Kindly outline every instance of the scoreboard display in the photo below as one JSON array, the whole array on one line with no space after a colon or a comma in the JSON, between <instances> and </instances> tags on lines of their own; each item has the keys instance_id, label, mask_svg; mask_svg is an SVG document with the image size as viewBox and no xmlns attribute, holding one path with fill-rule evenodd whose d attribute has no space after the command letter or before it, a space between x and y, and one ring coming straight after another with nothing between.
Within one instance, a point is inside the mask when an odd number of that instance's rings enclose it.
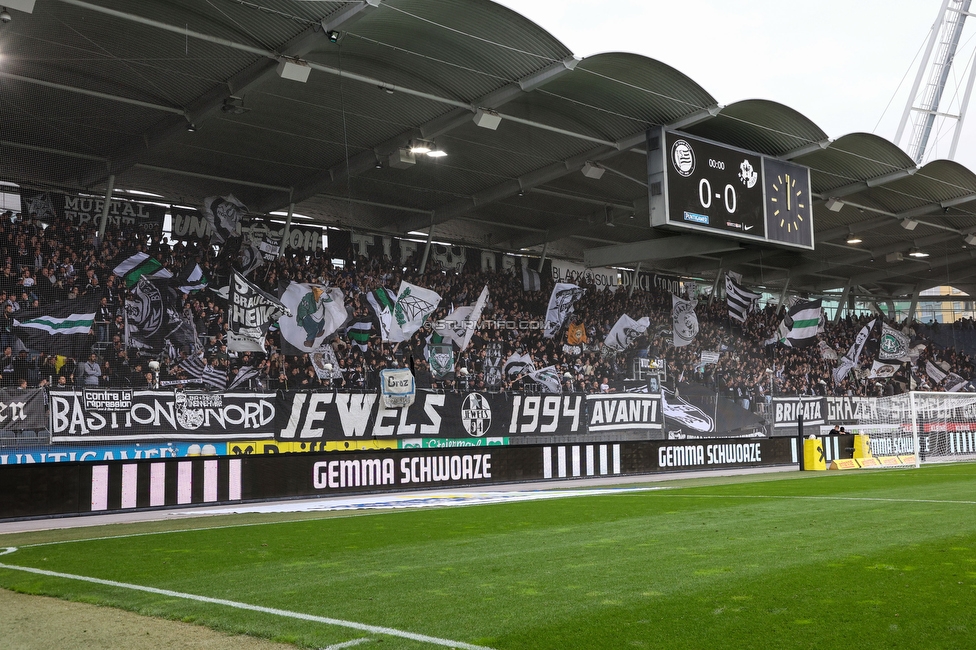
<instances>
[{"instance_id":1,"label":"scoreboard display","mask_svg":"<svg viewBox=\"0 0 976 650\"><path fill-rule=\"evenodd\" d=\"M721 144L661 129L652 129L648 134L648 159L651 225L693 230L741 239L808 249L814 249L809 168Z\"/></svg>"}]
</instances>

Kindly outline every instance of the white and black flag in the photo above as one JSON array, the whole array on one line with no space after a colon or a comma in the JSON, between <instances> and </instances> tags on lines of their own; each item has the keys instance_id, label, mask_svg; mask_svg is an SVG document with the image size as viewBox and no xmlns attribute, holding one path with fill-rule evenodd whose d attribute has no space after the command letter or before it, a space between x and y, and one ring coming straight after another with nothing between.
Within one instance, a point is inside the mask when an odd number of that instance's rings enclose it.
<instances>
[{"instance_id":1,"label":"white and black flag","mask_svg":"<svg viewBox=\"0 0 976 650\"><path fill-rule=\"evenodd\" d=\"M569 315L574 312L574 303L587 291L575 284L557 283L552 292L548 305L544 334L544 338L553 338L558 331L560 331Z\"/></svg>"},{"instance_id":2,"label":"white and black flag","mask_svg":"<svg viewBox=\"0 0 976 650\"><path fill-rule=\"evenodd\" d=\"M752 311L756 301L762 296L760 294L750 291L742 287L732 274L726 273L726 295L730 318L740 323L744 323L746 319L747 314Z\"/></svg>"},{"instance_id":3,"label":"white and black flag","mask_svg":"<svg viewBox=\"0 0 976 650\"><path fill-rule=\"evenodd\" d=\"M228 350L240 352L249 351L265 353L265 339L271 324L284 315L291 316L291 312L280 300L265 292L250 282L239 271L233 270L228 298L228 323L227 342Z\"/></svg>"},{"instance_id":4,"label":"white and black flag","mask_svg":"<svg viewBox=\"0 0 976 650\"><path fill-rule=\"evenodd\" d=\"M650 321L649 317L644 317L639 320L635 320L624 313L616 322L607 336L605 343L606 347L618 351L623 351L630 347L640 336L644 334L650 325Z\"/></svg>"},{"instance_id":5,"label":"white and black flag","mask_svg":"<svg viewBox=\"0 0 976 650\"><path fill-rule=\"evenodd\" d=\"M125 303L126 337L127 347L135 348L151 354L162 352L167 341L175 348L193 350L197 344L195 327L191 317L183 313L183 296L176 285L168 280L150 280L143 276L131 290L131 295Z\"/></svg>"}]
</instances>

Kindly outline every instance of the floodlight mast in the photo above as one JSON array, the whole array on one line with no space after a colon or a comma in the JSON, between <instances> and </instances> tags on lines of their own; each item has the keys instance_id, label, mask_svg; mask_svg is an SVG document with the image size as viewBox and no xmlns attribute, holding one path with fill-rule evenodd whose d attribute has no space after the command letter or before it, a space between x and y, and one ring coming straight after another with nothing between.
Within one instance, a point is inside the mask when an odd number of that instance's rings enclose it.
<instances>
[{"instance_id":1,"label":"floodlight mast","mask_svg":"<svg viewBox=\"0 0 976 650\"><path fill-rule=\"evenodd\" d=\"M921 165L927 153L936 119L954 120L953 135L948 158L954 158L976 76L976 64L972 61L959 63L964 67L969 64L968 82L957 114L939 111L946 85L956 59L956 55L972 0L943 0L937 20L933 25L919 69L894 139L895 143L901 144L908 121L914 113L912 131L906 150L908 154L917 164ZM922 83L925 78L929 79L922 89ZM933 59L933 50L937 50Z\"/></svg>"}]
</instances>

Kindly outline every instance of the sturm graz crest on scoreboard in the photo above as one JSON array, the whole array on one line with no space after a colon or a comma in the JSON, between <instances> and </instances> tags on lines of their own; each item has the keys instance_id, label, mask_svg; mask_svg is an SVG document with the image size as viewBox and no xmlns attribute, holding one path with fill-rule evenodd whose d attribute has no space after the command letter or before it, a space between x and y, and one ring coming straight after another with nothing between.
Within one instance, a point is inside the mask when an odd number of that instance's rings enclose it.
<instances>
[{"instance_id":1,"label":"sturm graz crest on scoreboard","mask_svg":"<svg viewBox=\"0 0 976 650\"><path fill-rule=\"evenodd\" d=\"M468 434L475 437L480 437L485 435L490 428L491 420L491 409L488 400L482 395L478 393L471 393L465 397L461 407L461 418L463 426Z\"/></svg>"},{"instance_id":2,"label":"sturm graz crest on scoreboard","mask_svg":"<svg viewBox=\"0 0 976 650\"><path fill-rule=\"evenodd\" d=\"M694 151L692 147L686 140L678 139L673 144L671 150L671 161L677 173L684 177L687 177L694 173L696 162Z\"/></svg>"}]
</instances>

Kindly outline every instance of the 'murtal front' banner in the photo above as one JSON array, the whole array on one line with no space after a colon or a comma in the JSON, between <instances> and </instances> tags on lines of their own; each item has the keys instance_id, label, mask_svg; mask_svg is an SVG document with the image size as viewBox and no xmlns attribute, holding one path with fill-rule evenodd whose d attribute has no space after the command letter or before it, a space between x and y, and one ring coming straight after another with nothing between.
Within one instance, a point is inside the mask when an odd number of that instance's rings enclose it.
<instances>
[{"instance_id":1,"label":"'murtal front' banner","mask_svg":"<svg viewBox=\"0 0 976 650\"><path fill-rule=\"evenodd\" d=\"M475 393L436 393L418 390L414 404L405 408L386 408L376 393L279 392L279 419L275 437L282 441L316 440L339 441L353 438L386 439L403 437L418 438L458 438L466 435L472 438L503 435L513 412L510 402L503 396Z\"/></svg>"},{"instance_id":2,"label":"'murtal front' banner","mask_svg":"<svg viewBox=\"0 0 976 650\"><path fill-rule=\"evenodd\" d=\"M214 393L191 391L167 391L107 389L94 391L51 391L50 396L52 442L111 441L134 440L215 440L272 438L276 422L276 402L274 393Z\"/></svg>"},{"instance_id":3,"label":"'murtal front' banner","mask_svg":"<svg viewBox=\"0 0 976 650\"><path fill-rule=\"evenodd\" d=\"M54 192L42 192L21 189L21 212L25 215L31 215L46 223L61 223L66 222L77 225L93 222L100 223L105 204L104 197L94 197L65 194ZM145 226L158 233L162 231L163 223L166 209L162 206L117 199L113 199L109 207L107 225L117 228L124 226Z\"/></svg>"}]
</instances>

